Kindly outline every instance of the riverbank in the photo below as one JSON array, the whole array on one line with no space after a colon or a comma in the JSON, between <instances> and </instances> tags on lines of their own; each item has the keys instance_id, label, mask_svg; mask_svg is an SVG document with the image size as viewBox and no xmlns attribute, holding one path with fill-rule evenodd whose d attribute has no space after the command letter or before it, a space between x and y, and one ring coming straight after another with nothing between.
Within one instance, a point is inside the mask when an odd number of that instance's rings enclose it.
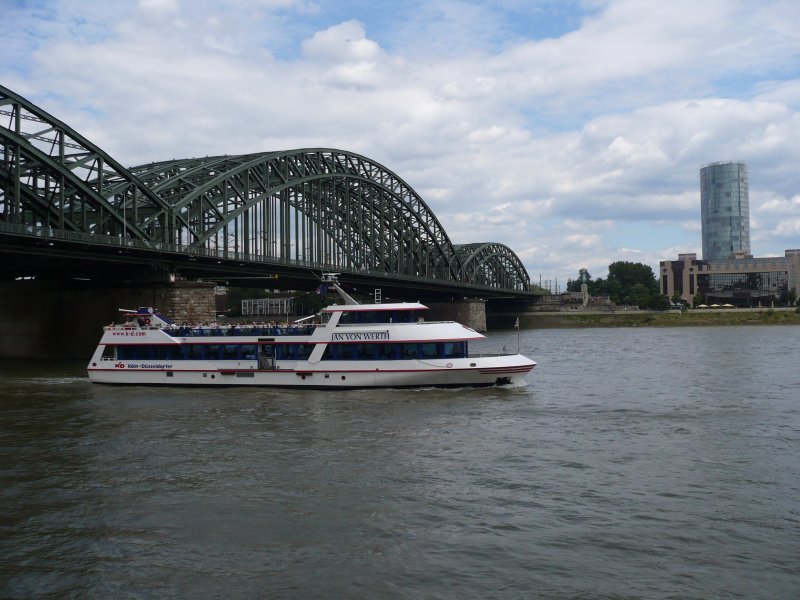
<instances>
[{"instance_id":1,"label":"riverbank","mask_svg":"<svg viewBox=\"0 0 800 600\"><path fill-rule=\"evenodd\" d=\"M683 312L665 311L587 312L582 311L529 313L520 315L520 327L525 328L629 327L666 327L699 326L762 325L800 325L800 312L793 308L784 309L735 309L718 311L697 309Z\"/></svg>"}]
</instances>

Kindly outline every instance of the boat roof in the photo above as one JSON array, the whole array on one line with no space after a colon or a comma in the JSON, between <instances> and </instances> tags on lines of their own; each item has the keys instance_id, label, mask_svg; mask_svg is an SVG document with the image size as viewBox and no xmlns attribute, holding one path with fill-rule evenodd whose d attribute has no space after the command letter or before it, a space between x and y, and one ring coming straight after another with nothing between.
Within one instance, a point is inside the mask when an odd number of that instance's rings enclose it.
<instances>
[{"instance_id":1,"label":"boat roof","mask_svg":"<svg viewBox=\"0 0 800 600\"><path fill-rule=\"evenodd\" d=\"M332 305L322 309L322 312L365 312L388 311L398 311L427 310L429 307L417 302L409 303L402 303L361 304L350 305L352 304Z\"/></svg>"}]
</instances>

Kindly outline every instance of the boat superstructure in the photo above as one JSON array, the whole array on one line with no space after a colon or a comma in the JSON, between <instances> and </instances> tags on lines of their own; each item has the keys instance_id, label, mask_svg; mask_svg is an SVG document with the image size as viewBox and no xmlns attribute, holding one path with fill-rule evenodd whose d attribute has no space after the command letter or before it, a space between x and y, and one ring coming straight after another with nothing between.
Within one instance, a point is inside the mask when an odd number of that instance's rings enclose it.
<instances>
[{"instance_id":1,"label":"boat superstructure","mask_svg":"<svg viewBox=\"0 0 800 600\"><path fill-rule=\"evenodd\" d=\"M147 307L124 311L126 322L105 327L99 344L87 368L90 380L96 383L153 385L237 385L322 388L418 387L430 386L445 387L503 385L519 381L535 366L535 362L519 354L469 355L469 343L485 336L454 321L425 321L422 315L427 307L419 303L385 303L359 304L340 287L334 274L325 274L321 287L335 289L343 303L328 306L315 318L280 324L275 323L191 326L175 324L152 308Z\"/></svg>"}]
</instances>

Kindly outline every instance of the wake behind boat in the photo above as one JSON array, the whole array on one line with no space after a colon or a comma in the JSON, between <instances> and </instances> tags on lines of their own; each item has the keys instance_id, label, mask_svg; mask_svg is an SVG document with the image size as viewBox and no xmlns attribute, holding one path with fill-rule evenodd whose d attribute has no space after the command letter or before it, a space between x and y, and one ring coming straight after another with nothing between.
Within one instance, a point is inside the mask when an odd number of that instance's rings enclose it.
<instances>
[{"instance_id":1,"label":"wake behind boat","mask_svg":"<svg viewBox=\"0 0 800 600\"><path fill-rule=\"evenodd\" d=\"M479 333L454 321L424 321L420 315L428 308L420 303L359 304L338 285L335 274L324 274L322 284L336 291L344 303L329 306L320 312L320 323L297 322L283 325L179 326L149 307L125 311L126 323L105 327L101 340L87 368L90 381L97 383L155 385L233 385L314 388L447 387L506 385L518 382L536 366L535 362L519 354L469 355L469 342L485 337Z\"/></svg>"}]
</instances>

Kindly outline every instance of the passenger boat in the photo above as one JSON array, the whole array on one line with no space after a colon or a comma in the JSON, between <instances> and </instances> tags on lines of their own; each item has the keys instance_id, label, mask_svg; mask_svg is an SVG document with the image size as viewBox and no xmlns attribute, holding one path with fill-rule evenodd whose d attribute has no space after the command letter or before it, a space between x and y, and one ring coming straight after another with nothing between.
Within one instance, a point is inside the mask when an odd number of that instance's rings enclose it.
<instances>
[{"instance_id":1,"label":"passenger boat","mask_svg":"<svg viewBox=\"0 0 800 600\"><path fill-rule=\"evenodd\" d=\"M343 303L330 305L319 313L320 323L312 323L306 318L294 323L220 326L179 326L150 307L124 311L126 323L107 326L87 368L90 381L96 383L153 385L256 386L316 388L445 387L508 385L519 381L536 366L535 362L519 354L470 355L469 343L485 336L454 321L425 321L422 316L427 307L419 303L385 303L359 304L340 287L334 274L324 274L322 286L335 290Z\"/></svg>"}]
</instances>

